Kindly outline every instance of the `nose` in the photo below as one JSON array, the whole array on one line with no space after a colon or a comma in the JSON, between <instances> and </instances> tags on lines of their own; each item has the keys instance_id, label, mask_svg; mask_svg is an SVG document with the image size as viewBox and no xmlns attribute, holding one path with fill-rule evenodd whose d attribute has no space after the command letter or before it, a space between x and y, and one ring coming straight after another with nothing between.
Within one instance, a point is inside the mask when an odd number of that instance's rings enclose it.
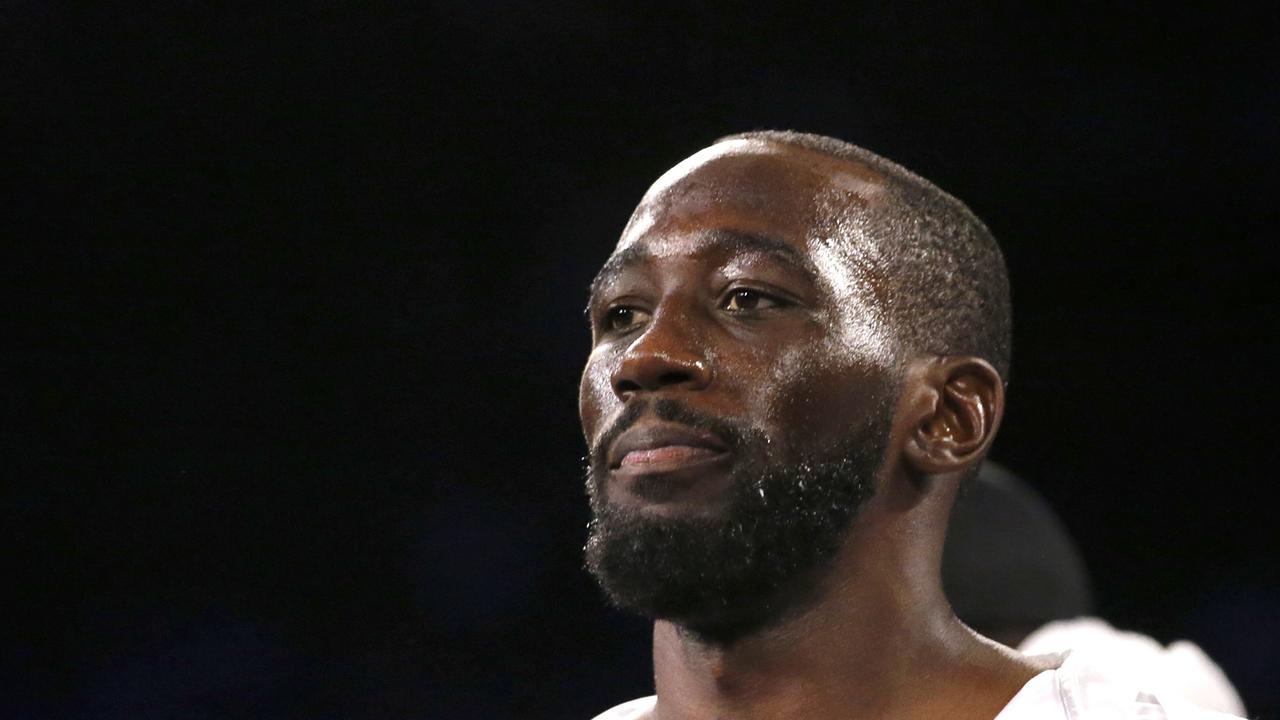
<instances>
[{"instance_id":1,"label":"nose","mask_svg":"<svg viewBox=\"0 0 1280 720\"><path fill-rule=\"evenodd\" d=\"M613 390L618 397L624 401L637 392L652 392L667 389L701 390L711 381L711 372L704 349L689 330L687 320L660 312L652 318L642 334L627 348L611 378Z\"/></svg>"}]
</instances>

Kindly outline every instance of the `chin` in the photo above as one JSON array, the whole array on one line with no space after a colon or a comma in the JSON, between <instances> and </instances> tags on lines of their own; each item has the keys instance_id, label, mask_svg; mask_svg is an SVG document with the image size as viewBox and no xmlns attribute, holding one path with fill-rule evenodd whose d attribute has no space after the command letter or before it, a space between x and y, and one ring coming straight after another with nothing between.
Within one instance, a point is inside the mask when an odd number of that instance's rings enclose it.
<instances>
[{"instance_id":1,"label":"chin","mask_svg":"<svg viewBox=\"0 0 1280 720\"><path fill-rule=\"evenodd\" d=\"M710 518L722 516L727 512L733 494L731 483L701 483L693 487L680 483L674 483L662 476L644 476L625 483L607 482L609 506L623 513L633 513L642 517L663 518L697 517Z\"/></svg>"},{"instance_id":2,"label":"chin","mask_svg":"<svg viewBox=\"0 0 1280 720\"><path fill-rule=\"evenodd\" d=\"M859 509L874 494L874 479L882 459L886 429L872 427L827 452L786 463L750 463L740 459L734 466L703 474L624 473L599 467L590 475L589 493L594 514L586 547L587 565L615 606L652 618L673 621L712 640L728 641L772 624L803 605L843 545Z\"/></svg>"}]
</instances>

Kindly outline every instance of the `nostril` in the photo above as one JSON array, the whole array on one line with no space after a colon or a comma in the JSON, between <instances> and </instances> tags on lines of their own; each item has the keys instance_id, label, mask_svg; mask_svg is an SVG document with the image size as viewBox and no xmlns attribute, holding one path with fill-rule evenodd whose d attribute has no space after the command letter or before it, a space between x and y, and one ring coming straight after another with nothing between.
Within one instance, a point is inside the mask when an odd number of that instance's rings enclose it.
<instances>
[{"instance_id":1,"label":"nostril","mask_svg":"<svg viewBox=\"0 0 1280 720\"><path fill-rule=\"evenodd\" d=\"M658 379L659 386L677 385L690 381L691 377L688 373L680 371L672 371L661 374Z\"/></svg>"},{"instance_id":2,"label":"nostril","mask_svg":"<svg viewBox=\"0 0 1280 720\"><path fill-rule=\"evenodd\" d=\"M611 377L613 392L620 396L643 392L652 392L667 388L701 388L709 378L704 361L683 357L673 357L664 353L634 353L624 358Z\"/></svg>"}]
</instances>

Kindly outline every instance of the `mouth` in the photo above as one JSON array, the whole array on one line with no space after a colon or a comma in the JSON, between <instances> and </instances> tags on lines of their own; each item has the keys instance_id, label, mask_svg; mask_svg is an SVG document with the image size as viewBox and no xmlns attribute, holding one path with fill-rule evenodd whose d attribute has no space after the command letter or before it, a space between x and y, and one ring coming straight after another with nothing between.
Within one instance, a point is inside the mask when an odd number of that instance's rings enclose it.
<instances>
[{"instance_id":1,"label":"mouth","mask_svg":"<svg viewBox=\"0 0 1280 720\"><path fill-rule=\"evenodd\" d=\"M634 427L623 434L610 447L607 457L610 470L641 474L673 471L717 461L728 455L727 444L715 434L680 425L670 424L651 424Z\"/></svg>"}]
</instances>

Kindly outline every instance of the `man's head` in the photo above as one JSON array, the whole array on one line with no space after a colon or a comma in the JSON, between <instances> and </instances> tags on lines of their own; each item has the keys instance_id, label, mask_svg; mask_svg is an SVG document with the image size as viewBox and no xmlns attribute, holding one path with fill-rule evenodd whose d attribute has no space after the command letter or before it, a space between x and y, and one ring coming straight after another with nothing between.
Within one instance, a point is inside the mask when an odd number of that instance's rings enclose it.
<instances>
[{"instance_id":1,"label":"man's head","mask_svg":"<svg viewBox=\"0 0 1280 720\"><path fill-rule=\"evenodd\" d=\"M813 590L824 566L846 542L855 514L887 476L961 476L979 463L998 425L1009 352L1008 288L1000 252L984 226L959 202L895 164L835 139L789 133L755 133L723 139L665 173L644 196L592 288L589 309L594 345L581 382L580 411L590 451L589 490L596 515L588 545L588 564L617 604L719 635L732 635L775 620Z\"/></svg>"}]
</instances>

